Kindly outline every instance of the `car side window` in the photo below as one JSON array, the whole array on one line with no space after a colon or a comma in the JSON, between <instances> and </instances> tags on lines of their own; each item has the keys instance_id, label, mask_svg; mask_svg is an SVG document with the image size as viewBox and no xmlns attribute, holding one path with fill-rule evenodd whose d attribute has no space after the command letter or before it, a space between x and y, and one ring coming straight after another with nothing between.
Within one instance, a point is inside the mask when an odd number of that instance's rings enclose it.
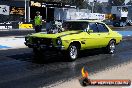
<instances>
[{"instance_id":1,"label":"car side window","mask_svg":"<svg viewBox=\"0 0 132 88\"><path fill-rule=\"evenodd\" d=\"M98 32L98 29L96 23L89 23L89 29L92 30L94 31L92 32Z\"/></svg>"},{"instance_id":2,"label":"car side window","mask_svg":"<svg viewBox=\"0 0 132 88\"><path fill-rule=\"evenodd\" d=\"M99 23L97 24L98 26L97 25L99 32L109 32L107 28L104 24Z\"/></svg>"}]
</instances>

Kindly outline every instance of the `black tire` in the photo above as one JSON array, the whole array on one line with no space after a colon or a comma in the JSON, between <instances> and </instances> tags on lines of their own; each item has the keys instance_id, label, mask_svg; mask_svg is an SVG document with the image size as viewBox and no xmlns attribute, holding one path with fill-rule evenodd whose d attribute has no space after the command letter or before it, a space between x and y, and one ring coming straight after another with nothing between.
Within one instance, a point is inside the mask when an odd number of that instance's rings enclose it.
<instances>
[{"instance_id":1,"label":"black tire","mask_svg":"<svg viewBox=\"0 0 132 88\"><path fill-rule=\"evenodd\" d=\"M115 51L115 40L111 40L107 46L106 49L106 53L113 54Z\"/></svg>"},{"instance_id":2,"label":"black tire","mask_svg":"<svg viewBox=\"0 0 132 88\"><path fill-rule=\"evenodd\" d=\"M41 57L42 55L42 50L39 48L33 48L33 52L35 57Z\"/></svg>"},{"instance_id":3,"label":"black tire","mask_svg":"<svg viewBox=\"0 0 132 88\"><path fill-rule=\"evenodd\" d=\"M77 45L75 44L71 44L68 49L67 52L67 54L69 61L74 61L78 58L79 54L79 49Z\"/></svg>"}]
</instances>

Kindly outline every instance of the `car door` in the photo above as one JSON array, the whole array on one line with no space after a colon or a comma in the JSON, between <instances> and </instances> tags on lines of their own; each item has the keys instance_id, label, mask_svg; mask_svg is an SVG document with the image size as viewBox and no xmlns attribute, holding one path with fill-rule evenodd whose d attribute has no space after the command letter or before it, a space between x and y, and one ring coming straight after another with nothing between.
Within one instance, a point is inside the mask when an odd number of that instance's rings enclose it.
<instances>
[{"instance_id":1,"label":"car door","mask_svg":"<svg viewBox=\"0 0 132 88\"><path fill-rule=\"evenodd\" d=\"M89 25L88 28L89 26L88 30L92 30L94 32L89 32L91 33L87 32L85 34L86 42L86 46L88 49L97 48L99 47L100 39L100 37L97 26L97 23L93 23L95 22L92 23L92 22L88 24Z\"/></svg>"},{"instance_id":2,"label":"car door","mask_svg":"<svg viewBox=\"0 0 132 88\"><path fill-rule=\"evenodd\" d=\"M98 34L100 39L99 45L101 45L98 47L103 47L107 46L110 40L109 34L110 35L109 31L105 24L101 23L97 23L98 30L99 30Z\"/></svg>"}]
</instances>

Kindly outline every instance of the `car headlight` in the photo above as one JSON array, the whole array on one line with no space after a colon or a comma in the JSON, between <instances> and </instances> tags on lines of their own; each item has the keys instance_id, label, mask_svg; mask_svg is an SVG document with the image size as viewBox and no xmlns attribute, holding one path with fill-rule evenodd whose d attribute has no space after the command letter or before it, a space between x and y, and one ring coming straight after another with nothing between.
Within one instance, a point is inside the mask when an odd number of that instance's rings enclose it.
<instances>
[{"instance_id":1,"label":"car headlight","mask_svg":"<svg viewBox=\"0 0 132 88\"><path fill-rule=\"evenodd\" d=\"M61 39L59 37L56 42L58 44L56 45L61 45L62 43Z\"/></svg>"},{"instance_id":2,"label":"car headlight","mask_svg":"<svg viewBox=\"0 0 132 88\"><path fill-rule=\"evenodd\" d=\"M38 39L37 43L40 44L40 41Z\"/></svg>"}]
</instances>

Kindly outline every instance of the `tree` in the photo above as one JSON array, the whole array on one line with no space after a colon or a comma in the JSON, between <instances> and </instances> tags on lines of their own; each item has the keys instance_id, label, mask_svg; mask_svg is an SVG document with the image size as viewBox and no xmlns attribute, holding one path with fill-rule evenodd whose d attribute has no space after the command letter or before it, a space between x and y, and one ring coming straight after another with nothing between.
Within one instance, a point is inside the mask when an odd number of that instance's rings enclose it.
<instances>
[{"instance_id":1,"label":"tree","mask_svg":"<svg viewBox=\"0 0 132 88\"><path fill-rule=\"evenodd\" d=\"M124 4L125 0L108 0L109 4L112 6L119 6Z\"/></svg>"},{"instance_id":2,"label":"tree","mask_svg":"<svg viewBox=\"0 0 132 88\"><path fill-rule=\"evenodd\" d=\"M74 3L76 6L80 8L83 4L84 0L75 0Z\"/></svg>"},{"instance_id":3,"label":"tree","mask_svg":"<svg viewBox=\"0 0 132 88\"><path fill-rule=\"evenodd\" d=\"M102 13L104 11L102 10L103 6L102 3L96 2L94 6L94 12L97 13Z\"/></svg>"},{"instance_id":4,"label":"tree","mask_svg":"<svg viewBox=\"0 0 132 88\"><path fill-rule=\"evenodd\" d=\"M126 4L128 5L132 5L132 0L131 0Z\"/></svg>"},{"instance_id":5,"label":"tree","mask_svg":"<svg viewBox=\"0 0 132 88\"><path fill-rule=\"evenodd\" d=\"M88 4L89 0L71 0L75 2L72 3L75 5L80 9L91 9L92 8L91 5Z\"/></svg>"}]
</instances>

